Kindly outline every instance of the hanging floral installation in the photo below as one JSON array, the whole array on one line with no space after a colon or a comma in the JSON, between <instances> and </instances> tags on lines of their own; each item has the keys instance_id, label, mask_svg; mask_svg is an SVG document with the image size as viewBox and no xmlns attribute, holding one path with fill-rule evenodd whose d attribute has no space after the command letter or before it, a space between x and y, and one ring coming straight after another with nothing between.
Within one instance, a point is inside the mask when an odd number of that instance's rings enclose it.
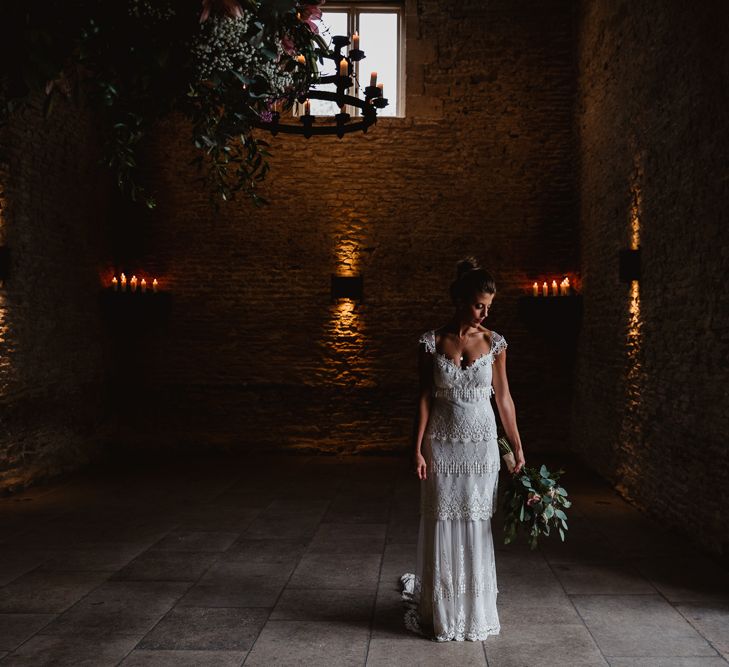
<instances>
[{"instance_id":1,"label":"hanging floral installation","mask_svg":"<svg viewBox=\"0 0 729 667\"><path fill-rule=\"evenodd\" d=\"M269 171L267 143L253 135L254 122L270 117L272 110L289 110L317 76L319 53L329 51L317 28L323 0L122 0L115 2L50 0L46 2L14 3L4 21L5 29L15 30L14 41L23 43L12 58L3 58L0 67L0 122L4 122L36 92L43 91L45 113L49 114L58 95L86 99L99 110L105 137L104 161L114 171L120 191L152 208L156 204L153 195L141 181L138 162L140 141L153 134L157 122L175 111L190 120L191 140L201 153L194 159L210 192L226 201L243 191L257 203L264 202L256 188Z\"/></svg>"}]
</instances>

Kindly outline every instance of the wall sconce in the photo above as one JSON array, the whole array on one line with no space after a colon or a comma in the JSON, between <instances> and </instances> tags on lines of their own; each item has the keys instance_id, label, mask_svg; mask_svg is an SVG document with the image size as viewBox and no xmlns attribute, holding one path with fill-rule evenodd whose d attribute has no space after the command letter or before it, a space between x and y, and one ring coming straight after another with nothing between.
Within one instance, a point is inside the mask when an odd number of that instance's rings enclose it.
<instances>
[{"instance_id":1,"label":"wall sconce","mask_svg":"<svg viewBox=\"0 0 729 667\"><path fill-rule=\"evenodd\" d=\"M0 281L4 282L8 279L10 270L10 251L9 247L5 246L0 246Z\"/></svg>"},{"instance_id":2,"label":"wall sconce","mask_svg":"<svg viewBox=\"0 0 729 667\"><path fill-rule=\"evenodd\" d=\"M344 298L348 298L362 303L363 298L363 275L351 276L340 276L331 274L331 297L333 302Z\"/></svg>"},{"instance_id":3,"label":"wall sconce","mask_svg":"<svg viewBox=\"0 0 729 667\"><path fill-rule=\"evenodd\" d=\"M640 252L640 248L635 249L623 249L619 251L619 277L621 282L630 282L634 280L640 280L641 267Z\"/></svg>"}]
</instances>

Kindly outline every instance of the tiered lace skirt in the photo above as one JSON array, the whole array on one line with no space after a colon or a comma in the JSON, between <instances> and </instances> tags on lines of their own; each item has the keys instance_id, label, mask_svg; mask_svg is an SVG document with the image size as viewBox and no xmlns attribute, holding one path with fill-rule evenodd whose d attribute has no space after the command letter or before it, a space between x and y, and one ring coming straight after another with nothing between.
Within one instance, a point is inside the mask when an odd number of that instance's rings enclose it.
<instances>
[{"instance_id":1,"label":"tiered lace skirt","mask_svg":"<svg viewBox=\"0 0 729 667\"><path fill-rule=\"evenodd\" d=\"M495 438L477 441L443 441L432 438L425 438L423 451L428 467L427 479L420 482L420 520L415 573L404 573L401 578L402 596L405 603L405 624L408 629L437 641L480 641L501 631L496 603L498 593L491 522L496 506L500 460L498 444Z\"/></svg>"}]
</instances>

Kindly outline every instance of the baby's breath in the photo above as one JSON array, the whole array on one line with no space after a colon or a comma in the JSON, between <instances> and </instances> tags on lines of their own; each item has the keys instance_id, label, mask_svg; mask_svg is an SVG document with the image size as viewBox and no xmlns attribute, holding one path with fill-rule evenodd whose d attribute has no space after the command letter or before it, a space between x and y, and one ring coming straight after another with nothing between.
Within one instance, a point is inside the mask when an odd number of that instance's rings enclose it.
<instances>
[{"instance_id":1,"label":"baby's breath","mask_svg":"<svg viewBox=\"0 0 729 667\"><path fill-rule=\"evenodd\" d=\"M240 17L212 16L201 24L200 30L194 40L192 47L192 52L198 77L203 80L209 78L216 72L236 71L250 77L258 75L264 77L268 82L270 91L273 95L284 93L294 82L291 74L282 70L278 62L271 61L266 57L258 46L252 46L248 39L248 32L250 24L250 15L246 12ZM279 56L283 55L283 48L277 47Z\"/></svg>"}]
</instances>

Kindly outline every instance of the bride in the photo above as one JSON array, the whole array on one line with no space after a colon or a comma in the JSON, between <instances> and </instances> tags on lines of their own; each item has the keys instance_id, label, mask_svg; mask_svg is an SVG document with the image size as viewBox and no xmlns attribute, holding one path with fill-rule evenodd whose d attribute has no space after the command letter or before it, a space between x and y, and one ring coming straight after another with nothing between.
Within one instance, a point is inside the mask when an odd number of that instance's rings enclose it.
<instances>
[{"instance_id":1,"label":"bride","mask_svg":"<svg viewBox=\"0 0 729 667\"><path fill-rule=\"evenodd\" d=\"M449 288L456 309L452 318L445 326L425 332L419 339L418 362L420 389L413 436L415 473L420 481L420 517L416 572L401 575L402 596L406 603L405 624L408 629L437 641L478 641L501 631L496 605L497 588L491 520L496 508L500 459L495 418L490 399L494 394L504 429L514 451L516 464L510 472L520 472L525 462L506 374L506 341L503 336L482 326L495 295L495 284L491 274L479 266L473 257L458 261L456 279Z\"/></svg>"}]
</instances>

